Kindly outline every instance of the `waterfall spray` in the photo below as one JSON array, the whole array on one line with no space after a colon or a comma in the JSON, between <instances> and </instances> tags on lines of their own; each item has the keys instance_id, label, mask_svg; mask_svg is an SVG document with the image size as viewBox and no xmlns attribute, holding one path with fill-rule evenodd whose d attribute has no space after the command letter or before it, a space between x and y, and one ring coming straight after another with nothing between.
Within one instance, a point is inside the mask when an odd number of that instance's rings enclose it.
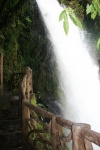
<instances>
[{"instance_id":1,"label":"waterfall spray","mask_svg":"<svg viewBox=\"0 0 100 150\"><path fill-rule=\"evenodd\" d=\"M57 0L37 0L38 5L43 19L46 27L48 31L48 37L52 44L54 53L56 57L56 61L58 66L59 74L58 73L59 79L59 86L63 92L60 95L60 97L64 110L63 114L64 118L65 118L78 123L87 123L91 125L92 129L98 132L100 132L100 118L98 117L100 113L100 85L98 71L98 67L97 65L91 57L88 51L89 47L87 43L86 45L85 38L85 33L82 31L72 23L70 19L69 20L69 32L67 37L65 34L63 28L62 22L59 22L59 16L64 7L60 6ZM98 150L98 146L95 146L95 149Z\"/></svg>"}]
</instances>

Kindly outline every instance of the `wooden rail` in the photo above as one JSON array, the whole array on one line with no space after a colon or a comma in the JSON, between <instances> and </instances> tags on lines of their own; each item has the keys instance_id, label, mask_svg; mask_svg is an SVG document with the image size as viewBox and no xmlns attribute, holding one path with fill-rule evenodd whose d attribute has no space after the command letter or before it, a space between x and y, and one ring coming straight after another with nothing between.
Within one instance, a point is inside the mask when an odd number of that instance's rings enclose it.
<instances>
[{"instance_id":1,"label":"wooden rail","mask_svg":"<svg viewBox=\"0 0 100 150\"><path fill-rule=\"evenodd\" d=\"M32 85L32 71L29 67L26 69L26 73L21 83L22 103L22 121L23 133L24 137L27 137L31 144L33 148L34 149L38 149L37 145L38 146L39 144L39 150L40 148L40 144L41 142L42 148L46 149L59 150L66 150L68 149L66 145L67 142L72 141L72 149L75 150L93 150L92 143L96 144L96 145L100 146L100 133L94 132L96 131L91 130L91 126L89 124L81 123L76 123L65 119L59 116L55 116L55 115L37 106L31 104L32 92L33 92ZM63 133L68 129L70 130L70 134L67 136ZM49 123L46 122L46 118L49 119Z\"/></svg>"}]
</instances>

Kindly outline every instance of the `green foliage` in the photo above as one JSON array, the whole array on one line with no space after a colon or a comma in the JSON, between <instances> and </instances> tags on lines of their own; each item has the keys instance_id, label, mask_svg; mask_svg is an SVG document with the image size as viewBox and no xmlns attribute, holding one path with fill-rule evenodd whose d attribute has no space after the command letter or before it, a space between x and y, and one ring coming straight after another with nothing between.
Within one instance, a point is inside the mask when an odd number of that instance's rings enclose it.
<instances>
[{"instance_id":1,"label":"green foliage","mask_svg":"<svg viewBox=\"0 0 100 150\"><path fill-rule=\"evenodd\" d=\"M72 1L66 0L59 0L61 4L64 4L66 6L64 7L69 7L73 9L75 14L77 14L75 15L79 17L78 18L82 21L84 18L84 9L82 5L81 6L77 0L70 0Z\"/></svg>"},{"instance_id":2,"label":"green foliage","mask_svg":"<svg viewBox=\"0 0 100 150\"><path fill-rule=\"evenodd\" d=\"M0 16L0 21L1 19L0 26L0 49L4 54L4 90L11 90L12 78L13 73L23 72L23 71L26 66L30 66L32 68L33 72L33 81L34 79L33 85L34 91L36 94L39 90L42 94L42 98L50 96L54 97L55 99L59 98L57 96L58 91L57 90L58 80L56 76L57 72L55 60L54 62L53 58L52 53L49 49L49 45L47 48L47 43L50 44L45 34L45 30L44 25L41 19L36 2L32 0L29 1L25 0L7 0L8 2L6 6L4 7L3 11L1 10L2 0L0 0L0 13L1 11ZM18 5L19 3L20 1L20 5Z\"/></svg>"},{"instance_id":3,"label":"green foliage","mask_svg":"<svg viewBox=\"0 0 100 150\"><path fill-rule=\"evenodd\" d=\"M46 149L52 150L50 149L52 149L51 146L48 145L43 143L41 140L37 140L38 138L38 133L34 132L32 132L29 136L29 137L32 142L35 141L36 141L35 148L38 150L43 149L41 150ZM45 124L40 123L40 120L39 122L34 120L34 129L37 130L41 130L45 131L46 129L45 128ZM46 132L40 133L42 137L46 140L51 141L51 137L50 132L49 134L46 130ZM40 106L40 104L37 104L37 101L35 96L34 94L31 100L31 104L35 105L36 106ZM39 118L42 122L44 119L44 117L40 116L36 113L33 111L32 114L34 114L35 118L38 118L35 120L39 120ZM41 105L43 106L42 103Z\"/></svg>"},{"instance_id":4,"label":"green foliage","mask_svg":"<svg viewBox=\"0 0 100 150\"><path fill-rule=\"evenodd\" d=\"M62 21L64 18L63 24L64 30L67 35L68 33L69 27L68 20L68 16L66 12L66 10L63 10L60 15L59 17L59 21Z\"/></svg>"},{"instance_id":5,"label":"green foliage","mask_svg":"<svg viewBox=\"0 0 100 150\"><path fill-rule=\"evenodd\" d=\"M69 27L68 18L69 17L70 17L74 24L80 28L81 30L82 28L82 23L81 22L75 14L73 9L69 7L66 8L66 9L62 11L59 17L59 21L62 21L63 19L63 25L65 33L68 34Z\"/></svg>"},{"instance_id":6,"label":"green foliage","mask_svg":"<svg viewBox=\"0 0 100 150\"><path fill-rule=\"evenodd\" d=\"M26 41L20 44L20 42L23 37L22 35L26 36L27 38L28 34L30 37L30 34L26 33L25 34L25 30L30 30L31 22L31 17L29 13L25 13L30 9L29 6L30 6L28 1L27 3L26 1L26 5L19 5L17 4L21 1L17 0L12 0L8 2L8 6L7 4L5 10L2 15L1 17L0 15L0 20L2 17L2 21L3 21L5 26L1 27L3 28L0 27L0 52L1 50L4 54L4 89L6 90L10 90L11 88L11 80L13 73L18 72L22 72L25 66L25 62L26 63L22 53L21 53L23 49L26 51L26 49L21 47L21 44L23 45L27 44ZM5 19L6 14L7 16L7 24L5 24L6 20ZM14 12L13 14L13 10L15 8ZM29 41L27 42L31 45ZM18 10L20 11L15 11ZM26 59L26 56L25 57Z\"/></svg>"},{"instance_id":7,"label":"green foliage","mask_svg":"<svg viewBox=\"0 0 100 150\"><path fill-rule=\"evenodd\" d=\"M19 54L19 46L18 39L20 32L20 30L18 26L14 24L10 27L9 27L3 32L5 37L3 48L4 56L4 83L5 89L7 85L11 86L10 85L9 83L13 73L16 72L21 72L22 66L21 56Z\"/></svg>"},{"instance_id":8,"label":"green foliage","mask_svg":"<svg viewBox=\"0 0 100 150\"><path fill-rule=\"evenodd\" d=\"M20 0L10 0L10 8L13 8L19 1Z\"/></svg>"},{"instance_id":9,"label":"green foliage","mask_svg":"<svg viewBox=\"0 0 100 150\"><path fill-rule=\"evenodd\" d=\"M91 15L91 19L94 19L92 20L96 19L97 16L100 16L100 1L98 0L92 0L92 3L89 5L88 3L86 8L86 12L87 16L89 13ZM97 48L99 51L100 47L100 37L97 42Z\"/></svg>"},{"instance_id":10,"label":"green foliage","mask_svg":"<svg viewBox=\"0 0 100 150\"><path fill-rule=\"evenodd\" d=\"M68 21L68 17L69 16L65 15L63 23L63 26L66 34L68 34L69 26Z\"/></svg>"},{"instance_id":11,"label":"green foliage","mask_svg":"<svg viewBox=\"0 0 100 150\"><path fill-rule=\"evenodd\" d=\"M95 19L98 14L100 17L100 1L96 0L92 0L92 3L89 5L88 3L86 8L86 12L87 16L89 14L91 14L91 18L94 19Z\"/></svg>"},{"instance_id":12,"label":"green foliage","mask_svg":"<svg viewBox=\"0 0 100 150\"><path fill-rule=\"evenodd\" d=\"M37 150L41 150L40 149L42 150L48 148L49 148L49 150L53 149L50 147L52 146L47 145L47 144L42 142L42 140L37 140L38 138L38 133L34 132L32 132L29 137L32 142L35 141L36 141L36 144L34 145ZM38 123L39 122L34 121L34 126L35 130L45 130L42 124ZM45 132L44 133L40 133L42 137L45 137L43 138L50 141L51 139L51 137L49 133Z\"/></svg>"},{"instance_id":13,"label":"green foliage","mask_svg":"<svg viewBox=\"0 0 100 150\"><path fill-rule=\"evenodd\" d=\"M31 104L35 105L36 107L37 105L37 103L35 95L34 94L31 100Z\"/></svg>"}]
</instances>

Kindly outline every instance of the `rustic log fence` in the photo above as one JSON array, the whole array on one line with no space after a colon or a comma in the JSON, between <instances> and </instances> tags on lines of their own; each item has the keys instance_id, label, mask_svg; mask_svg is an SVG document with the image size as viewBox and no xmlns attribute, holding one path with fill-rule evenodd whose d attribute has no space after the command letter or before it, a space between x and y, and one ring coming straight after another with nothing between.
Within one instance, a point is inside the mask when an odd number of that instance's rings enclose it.
<instances>
[{"instance_id":1,"label":"rustic log fence","mask_svg":"<svg viewBox=\"0 0 100 150\"><path fill-rule=\"evenodd\" d=\"M66 145L67 142L72 141L72 149L75 150L93 150L92 143L96 144L96 145L100 146L100 133L94 132L96 131L91 130L91 126L89 124L81 123L76 123L65 119L59 116L55 116L55 115L49 112L44 109L37 106L31 104L31 100L33 91L32 84L32 70L28 67L27 67L25 76L24 77L21 83L22 103L22 122L23 136L27 138L34 150L38 149L37 145L41 146L38 144L42 143L42 147L43 149L56 150L68 150L67 146ZM70 133L67 137L64 133L65 129L69 129L70 131ZM48 118L50 121L48 124L44 119L44 118Z\"/></svg>"}]
</instances>

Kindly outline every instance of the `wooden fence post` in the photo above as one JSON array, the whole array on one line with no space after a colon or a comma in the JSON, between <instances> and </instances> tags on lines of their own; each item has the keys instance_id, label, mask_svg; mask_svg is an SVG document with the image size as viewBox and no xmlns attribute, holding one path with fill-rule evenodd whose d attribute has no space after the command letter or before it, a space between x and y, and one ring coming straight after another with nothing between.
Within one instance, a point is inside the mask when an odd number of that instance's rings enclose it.
<instances>
[{"instance_id":1,"label":"wooden fence post","mask_svg":"<svg viewBox=\"0 0 100 150\"><path fill-rule=\"evenodd\" d=\"M25 74L21 83L21 92L22 98L21 96L22 104L22 126L23 136L26 138L29 132L29 131L34 129L31 126L29 121L29 124L27 124L28 121L26 120L31 120L30 115L30 111L32 110L38 115L40 115L50 119L51 121L51 127L50 125L52 140L52 149L55 150L59 149L59 148L63 150L66 149L65 144L65 142L72 140L72 149L75 150L93 150L93 148L91 142L92 142L100 146L100 133L98 133L94 131L91 130L91 126L89 124L81 123L75 123L71 121L65 119L61 117L57 117L53 114L34 105L30 104L33 92L33 90L32 85L33 87L32 80L32 70L28 67L27 66L25 73ZM67 128L71 130L71 133L66 137L64 134L63 136L62 128L63 127ZM51 141L45 140L43 136L43 140L41 140L42 135L41 137L40 135L39 141L47 142L48 145L51 145ZM38 129L34 130L36 133L37 135L38 133L41 135L40 133L44 133L44 131L40 132ZM38 123L42 121L38 119L40 118L37 118L37 121L35 118L34 120L38 122ZM34 131L32 131L30 132L32 133ZM44 123L43 121L42 126ZM30 128L30 130L28 129ZM61 131L60 129L61 127ZM37 132L38 130L39 132ZM34 125L33 126L34 128ZM58 147L59 146L61 147Z\"/></svg>"},{"instance_id":2,"label":"wooden fence post","mask_svg":"<svg viewBox=\"0 0 100 150\"><path fill-rule=\"evenodd\" d=\"M33 91L32 85L33 87L32 82L32 71L28 66L25 71L25 76L24 76L22 81L21 84L21 93L22 97L21 95L22 99L21 97L22 103L22 125L23 135L26 136L27 136L28 132L28 128L26 120L30 118L30 111L28 107L24 105L24 100L26 100L30 103Z\"/></svg>"},{"instance_id":3,"label":"wooden fence post","mask_svg":"<svg viewBox=\"0 0 100 150\"><path fill-rule=\"evenodd\" d=\"M52 149L55 150L57 149L56 145L57 147L57 135L56 137L57 133L57 127L56 118L57 117L53 116L51 122L51 128L52 142Z\"/></svg>"},{"instance_id":4,"label":"wooden fence post","mask_svg":"<svg viewBox=\"0 0 100 150\"><path fill-rule=\"evenodd\" d=\"M85 129L90 129L90 125L82 123L76 123L75 125L75 122L72 126L72 130L73 138L72 144L73 150L93 150L92 147L92 145L89 141L85 140L85 137L82 133L82 129L87 128Z\"/></svg>"}]
</instances>

